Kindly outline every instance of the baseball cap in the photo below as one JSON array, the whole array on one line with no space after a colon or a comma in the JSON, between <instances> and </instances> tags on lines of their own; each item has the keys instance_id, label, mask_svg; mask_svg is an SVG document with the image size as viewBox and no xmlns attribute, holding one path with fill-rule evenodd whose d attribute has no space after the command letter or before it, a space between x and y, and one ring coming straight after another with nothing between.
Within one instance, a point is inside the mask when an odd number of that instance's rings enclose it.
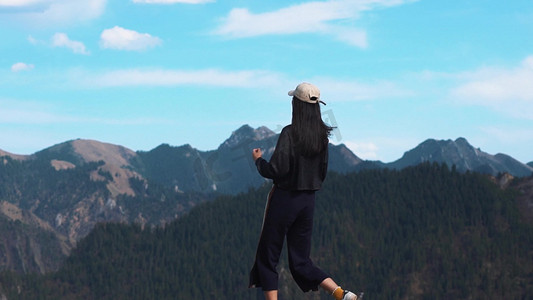
<instances>
[{"instance_id":1,"label":"baseball cap","mask_svg":"<svg viewBox=\"0 0 533 300\"><path fill-rule=\"evenodd\" d=\"M305 82L298 84L295 89L288 92L288 96L293 96L300 100L309 103L314 103L312 104L319 103L319 102L325 105L327 104L321 100L320 97L320 90L315 85Z\"/></svg>"}]
</instances>

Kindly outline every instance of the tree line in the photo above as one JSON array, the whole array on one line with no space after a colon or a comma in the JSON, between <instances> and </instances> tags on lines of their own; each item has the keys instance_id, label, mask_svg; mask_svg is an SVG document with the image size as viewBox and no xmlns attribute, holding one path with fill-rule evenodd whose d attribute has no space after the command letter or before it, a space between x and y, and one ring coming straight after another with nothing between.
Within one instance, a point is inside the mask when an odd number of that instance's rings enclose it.
<instances>
[{"instance_id":1,"label":"tree line","mask_svg":"<svg viewBox=\"0 0 533 300\"><path fill-rule=\"evenodd\" d=\"M510 189L502 190L486 176L475 173L460 173L443 165L428 163L400 170L366 170L349 174L329 173L323 188L317 195L312 255L314 261L346 288L363 291L372 299L524 299L533 294L532 269L533 226L522 221L515 202L517 192ZM165 226L144 229L138 225L102 223L80 242L58 271L43 275L22 275L6 272L0 274L0 291L9 299L195 299L199 298L234 299L255 299L256 291L248 288L248 274L254 259L266 196L270 188L269 184L234 196L220 196L215 200L198 205L184 216ZM325 292L302 294L292 280L284 253L280 266L280 299L331 299Z\"/></svg>"}]
</instances>

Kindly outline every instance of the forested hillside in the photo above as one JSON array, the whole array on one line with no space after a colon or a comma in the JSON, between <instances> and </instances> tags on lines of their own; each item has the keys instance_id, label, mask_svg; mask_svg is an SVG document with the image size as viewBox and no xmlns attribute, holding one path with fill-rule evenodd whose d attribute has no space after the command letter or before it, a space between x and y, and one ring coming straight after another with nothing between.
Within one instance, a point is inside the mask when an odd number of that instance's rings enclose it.
<instances>
[{"instance_id":1,"label":"forested hillside","mask_svg":"<svg viewBox=\"0 0 533 300\"><path fill-rule=\"evenodd\" d=\"M132 194L113 194L108 187L113 185L114 177L121 176L120 171L112 173L105 170L106 165L103 161L83 163L77 166L69 162L56 160L34 159L18 160L4 157L0 159L0 270L12 270L24 273L38 272L43 273L56 270L78 240L86 236L98 222L114 222L137 223L148 226L154 226L170 222L182 215L199 202L212 200L215 196L194 192L185 193L171 187L165 187L146 179L131 177L127 185ZM42 152L37 156L43 156L48 152Z\"/></svg>"},{"instance_id":2,"label":"forested hillside","mask_svg":"<svg viewBox=\"0 0 533 300\"><path fill-rule=\"evenodd\" d=\"M524 299L533 294L533 225L523 220L517 207L515 189L503 190L486 176L473 173L460 173L443 165L424 164L399 171L383 170L367 170L346 175L330 173L317 197L312 258L346 288L364 291L367 299ZM223 196L214 201L198 205L185 216L161 228L143 230L139 225L101 224L79 243L59 271L42 276L7 274L0 275L0 296L11 299L255 299L256 291L247 288L249 270L253 262L268 186L234 196ZM280 299L332 299L323 292L303 295L291 280L284 256L280 268L281 280Z\"/></svg>"}]
</instances>

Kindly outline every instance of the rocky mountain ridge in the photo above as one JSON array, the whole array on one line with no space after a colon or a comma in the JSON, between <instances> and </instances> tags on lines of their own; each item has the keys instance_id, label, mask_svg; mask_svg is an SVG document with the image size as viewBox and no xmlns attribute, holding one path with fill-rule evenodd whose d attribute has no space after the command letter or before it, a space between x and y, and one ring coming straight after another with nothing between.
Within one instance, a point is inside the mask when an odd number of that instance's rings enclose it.
<instances>
[{"instance_id":1,"label":"rocky mountain ridge","mask_svg":"<svg viewBox=\"0 0 533 300\"><path fill-rule=\"evenodd\" d=\"M30 155L19 155L0 150L0 157L9 157L15 160L42 159L49 160L51 165L58 170L72 168L85 163L103 161L103 166L98 170L109 173L114 177L108 188L113 195L124 194L133 194L128 182L128 178L156 178L158 182L168 185L176 185L182 190L218 191L228 193L241 192L240 188L234 189L232 181L238 181L240 186L245 190L248 185L242 183L242 178L230 180L234 173L246 176L255 175L255 168L249 154L252 148L258 147L263 149L266 159L273 153L278 134L264 126L255 129L245 124L232 133L216 150L200 151L188 144L177 146L163 144L149 151L134 151L122 146L91 140L79 139L58 144ZM533 162L525 164L505 154L500 153L492 155L470 145L466 139L461 137L454 140L442 140L428 139L406 153L399 159L390 163L384 163L380 161L363 161L343 144L336 145L330 144L330 169L341 173L355 171L366 168L384 168L399 169L425 162L445 163L450 166L454 165L460 171L471 171L495 175L499 173L508 173L514 176L529 176L533 171ZM241 171L246 164L251 172L242 173L231 170L236 167ZM248 182L254 185L260 184L262 180ZM93 178L99 178L95 172Z\"/></svg>"},{"instance_id":2,"label":"rocky mountain ridge","mask_svg":"<svg viewBox=\"0 0 533 300\"><path fill-rule=\"evenodd\" d=\"M457 138L455 141L451 140L442 140L428 139L413 149L408 151L399 159L389 164L386 164L387 167L398 169L418 164L422 162L432 162L445 163L449 166L455 166L457 170L463 172L470 171L493 175L500 173L507 173L518 177L529 176L533 173L533 168L505 154L500 153L492 155L470 145L465 138Z\"/></svg>"},{"instance_id":3,"label":"rocky mountain ridge","mask_svg":"<svg viewBox=\"0 0 533 300\"><path fill-rule=\"evenodd\" d=\"M276 133L265 127L254 129L248 125L244 125L232 133L217 149L209 151L200 151L187 144L179 147L163 144L149 151L138 151L136 159L131 161L132 168L145 177L165 186L171 186L183 191L191 191L214 192L234 194L245 191L251 187L257 187L264 183L265 179L258 175L251 154L252 148L262 148L264 157L268 159L273 153L278 137ZM362 161L344 145L336 145L330 144L330 170L342 173L355 170Z\"/></svg>"},{"instance_id":4,"label":"rocky mountain ridge","mask_svg":"<svg viewBox=\"0 0 533 300\"><path fill-rule=\"evenodd\" d=\"M110 222L139 223L143 226L154 226L167 223L184 214L198 203L212 199L215 194L237 194L262 185L266 180L258 175L250 154L252 148L261 148L267 160L274 151L278 135L266 127L253 128L245 124L236 130L215 150L201 151L188 144L180 146L161 145L149 151L134 151L122 146L91 140L78 139L58 144L29 155L17 155L0 150L0 221L9 224L10 232L17 235L5 239L0 247L0 269L7 268L24 272L43 272L57 267L57 263L45 263L41 258L45 253L42 247L36 247L46 241L48 249L56 249L57 255L64 257L79 239L87 235L98 222ZM445 163L461 172L471 171L489 174L508 173L516 177L530 176L533 171L533 166L523 164L504 154L491 155L473 147L463 137L453 141L427 140L405 154L402 158L388 164L377 161L364 161L351 152L345 145L329 145L329 170L341 173L347 173L369 168L384 168L399 169L425 162Z\"/></svg>"}]
</instances>

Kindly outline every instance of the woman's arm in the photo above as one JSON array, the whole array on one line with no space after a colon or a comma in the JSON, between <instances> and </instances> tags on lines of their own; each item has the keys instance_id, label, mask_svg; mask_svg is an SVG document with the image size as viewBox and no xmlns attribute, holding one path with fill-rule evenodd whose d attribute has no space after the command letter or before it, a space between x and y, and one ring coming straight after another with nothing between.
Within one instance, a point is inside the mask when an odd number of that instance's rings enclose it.
<instances>
[{"instance_id":1,"label":"woman's arm","mask_svg":"<svg viewBox=\"0 0 533 300\"><path fill-rule=\"evenodd\" d=\"M255 161L258 171L263 177L271 179L278 179L282 178L288 174L290 170L290 150L291 144L289 130L283 129L277 142L276 147L272 156L269 162L262 158L262 154L261 150L257 148L252 150L252 155Z\"/></svg>"}]
</instances>

